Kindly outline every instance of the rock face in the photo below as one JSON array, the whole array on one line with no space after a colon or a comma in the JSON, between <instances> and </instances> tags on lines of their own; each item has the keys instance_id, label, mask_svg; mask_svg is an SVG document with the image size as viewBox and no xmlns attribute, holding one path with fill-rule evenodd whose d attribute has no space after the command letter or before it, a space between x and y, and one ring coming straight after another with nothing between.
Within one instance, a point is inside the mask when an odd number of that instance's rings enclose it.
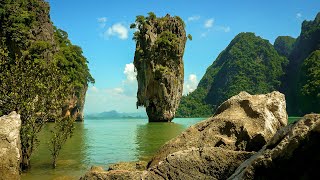
<instances>
[{"instance_id":1,"label":"rock face","mask_svg":"<svg viewBox=\"0 0 320 180\"><path fill-rule=\"evenodd\" d=\"M77 92L78 96L74 94L71 96L69 100L63 108L63 116L68 116L76 120L77 121L83 121L84 119L84 111L83 113L84 108L86 91L87 91L87 84L85 87Z\"/></svg>"},{"instance_id":2,"label":"rock face","mask_svg":"<svg viewBox=\"0 0 320 180\"><path fill-rule=\"evenodd\" d=\"M262 95L251 95L244 91L221 104L216 113L215 116L190 127L180 135L167 143L163 146L148 164L147 170L143 171L110 171L101 173L93 172L88 172L85 177L89 179L98 175L106 179L117 177L121 177L121 173L125 173L125 177L129 177L133 179L227 179L235 171L238 166L266 144L274 135L279 129L287 125L287 121L286 104L284 95L278 92L274 92Z\"/></svg>"},{"instance_id":3,"label":"rock face","mask_svg":"<svg viewBox=\"0 0 320 180\"><path fill-rule=\"evenodd\" d=\"M139 31L135 32L136 48L134 62L135 67L137 71L138 90L137 95L137 106L145 106L150 122L166 122L171 121L174 117L179 104L183 89L184 75L183 57L186 40L186 34L183 21L178 17L171 17L168 15L162 18L157 18L150 15L150 17L137 19L136 23L138 26Z\"/></svg>"},{"instance_id":4,"label":"rock face","mask_svg":"<svg viewBox=\"0 0 320 180\"><path fill-rule=\"evenodd\" d=\"M261 150L241 165L229 179L312 179L318 176L320 157L319 153L320 151L320 114L311 114L305 116L301 120L282 129L273 137L269 143L264 146Z\"/></svg>"},{"instance_id":5,"label":"rock face","mask_svg":"<svg viewBox=\"0 0 320 180\"><path fill-rule=\"evenodd\" d=\"M13 179L20 179L20 163L21 151L20 132L21 124L20 115L16 114L16 112L13 112L9 114L10 115L0 117L0 179L2 180Z\"/></svg>"},{"instance_id":6,"label":"rock face","mask_svg":"<svg viewBox=\"0 0 320 180\"><path fill-rule=\"evenodd\" d=\"M267 142L271 139L278 129L287 125L287 118L285 98L284 95L278 92L274 92L263 95L251 95L245 92L240 92L239 94L222 103L213 117L190 127L177 138L173 139L163 146L150 162L149 167L154 166L171 153L186 149L193 147L199 148L208 147L220 147L231 150L240 151L257 151Z\"/></svg>"}]
</instances>

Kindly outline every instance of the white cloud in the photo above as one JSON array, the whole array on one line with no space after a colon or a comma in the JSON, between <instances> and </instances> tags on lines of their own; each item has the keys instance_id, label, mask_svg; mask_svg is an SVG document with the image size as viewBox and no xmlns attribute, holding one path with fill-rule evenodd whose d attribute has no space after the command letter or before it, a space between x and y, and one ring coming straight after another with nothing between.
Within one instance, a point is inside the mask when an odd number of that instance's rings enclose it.
<instances>
[{"instance_id":1,"label":"white cloud","mask_svg":"<svg viewBox=\"0 0 320 180\"><path fill-rule=\"evenodd\" d=\"M302 14L301 13L297 13L296 16L297 19L301 19L302 18Z\"/></svg>"},{"instance_id":2,"label":"white cloud","mask_svg":"<svg viewBox=\"0 0 320 180\"><path fill-rule=\"evenodd\" d=\"M105 92L111 95L120 95L124 93L124 89L119 87L118 88L106 89Z\"/></svg>"},{"instance_id":3,"label":"white cloud","mask_svg":"<svg viewBox=\"0 0 320 180\"><path fill-rule=\"evenodd\" d=\"M124 72L123 72L126 76L127 81L132 82L132 81L136 81L137 72L135 70L134 64L132 63L128 64L126 64L125 67Z\"/></svg>"},{"instance_id":4,"label":"white cloud","mask_svg":"<svg viewBox=\"0 0 320 180\"><path fill-rule=\"evenodd\" d=\"M97 19L98 22L100 27L103 28L106 26L106 23L108 19L105 17L101 17Z\"/></svg>"},{"instance_id":5,"label":"white cloud","mask_svg":"<svg viewBox=\"0 0 320 180\"><path fill-rule=\"evenodd\" d=\"M93 86L91 88L90 86L88 90L90 91L88 92L94 92L94 93L99 91L99 89L97 87Z\"/></svg>"},{"instance_id":6,"label":"white cloud","mask_svg":"<svg viewBox=\"0 0 320 180\"><path fill-rule=\"evenodd\" d=\"M183 94L186 95L192 92L196 89L199 82L198 83L197 76L194 74L190 74L187 81L184 83Z\"/></svg>"},{"instance_id":7,"label":"white cloud","mask_svg":"<svg viewBox=\"0 0 320 180\"><path fill-rule=\"evenodd\" d=\"M119 23L116 23L118 24L115 24L108 28L108 30L104 32L105 37L116 36L121 39L124 40L128 38L128 31L127 26L126 28L123 24Z\"/></svg>"},{"instance_id":8,"label":"white cloud","mask_svg":"<svg viewBox=\"0 0 320 180\"><path fill-rule=\"evenodd\" d=\"M188 17L188 21L196 21L200 19L200 16L196 15L198 16L194 16Z\"/></svg>"},{"instance_id":9,"label":"white cloud","mask_svg":"<svg viewBox=\"0 0 320 180\"><path fill-rule=\"evenodd\" d=\"M226 33L231 31L231 28L228 26L218 26L214 29L217 31L219 31L226 32Z\"/></svg>"},{"instance_id":10,"label":"white cloud","mask_svg":"<svg viewBox=\"0 0 320 180\"><path fill-rule=\"evenodd\" d=\"M204 26L206 28L211 28L213 26L214 20L213 18L206 20Z\"/></svg>"}]
</instances>

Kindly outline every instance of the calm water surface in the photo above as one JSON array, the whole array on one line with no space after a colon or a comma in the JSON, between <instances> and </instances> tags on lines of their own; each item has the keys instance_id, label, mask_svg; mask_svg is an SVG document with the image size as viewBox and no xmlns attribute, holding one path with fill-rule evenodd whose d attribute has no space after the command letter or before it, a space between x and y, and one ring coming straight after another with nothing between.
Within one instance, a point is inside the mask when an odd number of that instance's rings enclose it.
<instances>
[{"instance_id":1,"label":"calm water surface","mask_svg":"<svg viewBox=\"0 0 320 180\"><path fill-rule=\"evenodd\" d=\"M53 170L51 166L50 152L48 149L48 142L50 137L50 133L44 133L49 131L53 124L49 124L44 127L44 131L40 134L40 144L32 159L32 168L29 172L22 175L22 180L35 180L39 179L44 180L57 179L78 179L82 175L93 165L98 165L107 168L108 164L124 161L128 161L149 160L154 153L166 142L179 134L188 127L204 119L205 118L183 118L185 119L176 118L173 123L148 123L146 119L117 119L95 120L87 119L82 123L76 123L76 128L73 137L67 141L60 154L57 164L57 168ZM300 118L297 117L290 117L288 122L293 122Z\"/></svg>"},{"instance_id":2,"label":"calm water surface","mask_svg":"<svg viewBox=\"0 0 320 180\"><path fill-rule=\"evenodd\" d=\"M48 149L48 142L50 138L50 133L43 132L50 132L50 127L54 124L48 124L40 135L40 144L31 161L32 167L30 171L22 175L22 180L47 179L78 179L82 175L93 165L98 165L107 168L108 164L115 163L121 161L128 161L149 160L154 153L166 142L179 134L185 129L205 118L186 118L182 119L176 118L173 123L148 123L147 119L113 119L97 120L87 119L82 123L76 123L75 131L73 137L67 141L60 154L57 164L57 168L53 170L51 166L50 152Z\"/></svg>"}]
</instances>

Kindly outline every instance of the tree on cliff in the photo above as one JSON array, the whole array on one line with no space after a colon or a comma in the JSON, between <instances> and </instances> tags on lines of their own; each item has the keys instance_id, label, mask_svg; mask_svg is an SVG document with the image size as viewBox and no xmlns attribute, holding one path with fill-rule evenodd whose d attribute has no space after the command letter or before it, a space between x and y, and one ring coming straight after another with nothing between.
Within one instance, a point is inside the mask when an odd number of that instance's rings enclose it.
<instances>
[{"instance_id":1,"label":"tree on cliff","mask_svg":"<svg viewBox=\"0 0 320 180\"><path fill-rule=\"evenodd\" d=\"M137 28L133 38L136 42L136 48L134 60L134 64L137 71L138 88L137 99L137 106L145 106L150 121L161 121L166 122L170 121L174 118L177 107L179 105L182 92L184 76L183 57L185 45L187 39L185 29L185 25L182 19L177 16L173 17L167 15L158 19L154 13L150 12L148 17L141 16L137 16L135 23L131 24L130 28ZM189 38L193 38L190 35Z\"/></svg>"},{"instance_id":2,"label":"tree on cliff","mask_svg":"<svg viewBox=\"0 0 320 180\"><path fill-rule=\"evenodd\" d=\"M22 126L21 131L22 161L21 165L22 169L26 169L30 168L30 159L32 154L38 143L37 135L41 130L45 122L49 120L59 120L63 118L62 111L72 94L76 94L82 89L86 90L87 84L94 81L89 72L87 61L82 55L82 51L79 47L72 45L68 39L66 34L61 31L55 30L49 17L49 4L41 0L4 0L0 5L0 87L0 114L7 114L14 110L21 114Z\"/></svg>"},{"instance_id":3,"label":"tree on cliff","mask_svg":"<svg viewBox=\"0 0 320 180\"><path fill-rule=\"evenodd\" d=\"M284 73L283 69L287 64L287 59L279 55L272 45L268 41L254 35L254 33L240 33L234 38L225 50L221 52L219 56L207 70L200 82L196 90L187 96L183 97L178 112L177 116L184 117L207 116L212 114L217 106L232 96L237 94L242 91L246 91L252 94L260 94L270 92L279 88L281 83L280 80Z\"/></svg>"}]
</instances>

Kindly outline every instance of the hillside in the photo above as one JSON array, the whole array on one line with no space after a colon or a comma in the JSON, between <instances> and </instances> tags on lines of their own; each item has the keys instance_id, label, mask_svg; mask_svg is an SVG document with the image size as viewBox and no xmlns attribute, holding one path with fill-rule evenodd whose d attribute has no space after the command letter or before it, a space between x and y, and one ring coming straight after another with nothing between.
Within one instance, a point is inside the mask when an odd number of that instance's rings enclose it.
<instances>
[{"instance_id":1,"label":"hillside","mask_svg":"<svg viewBox=\"0 0 320 180\"><path fill-rule=\"evenodd\" d=\"M246 91L252 94L261 94L273 91L279 89L281 84L280 80L284 73L283 68L287 65L288 61L285 57L279 55L275 49L269 41L257 36L253 33L240 33L234 38L225 50L221 52L219 56L207 70L200 82L196 90L188 95L183 97L178 112L178 117L192 117L212 115L217 106L230 97L242 91Z\"/></svg>"},{"instance_id":2,"label":"hillside","mask_svg":"<svg viewBox=\"0 0 320 180\"><path fill-rule=\"evenodd\" d=\"M286 70L286 76L284 80L284 93L286 94L288 111L290 115L303 115L307 113L314 112L320 112L320 81L320 68L319 64L320 58L319 59L320 41L320 13L318 13L316 17L313 21L305 21L302 23L301 32L294 45L294 47L289 57L289 64Z\"/></svg>"}]
</instances>

